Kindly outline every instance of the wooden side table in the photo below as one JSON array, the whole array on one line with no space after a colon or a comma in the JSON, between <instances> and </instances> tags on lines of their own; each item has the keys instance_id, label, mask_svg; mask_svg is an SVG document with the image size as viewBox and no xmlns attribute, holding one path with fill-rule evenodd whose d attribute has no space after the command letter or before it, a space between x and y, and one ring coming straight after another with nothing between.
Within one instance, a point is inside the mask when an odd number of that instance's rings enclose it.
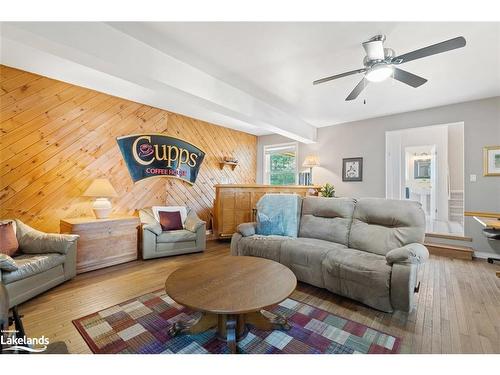
<instances>
[{"instance_id":1,"label":"wooden side table","mask_svg":"<svg viewBox=\"0 0 500 375\"><path fill-rule=\"evenodd\" d=\"M81 273L106 267L138 259L138 234L139 218L130 216L118 216L106 219L86 218L74 218L62 219L60 222L60 232L80 235L77 245L77 273Z\"/></svg>"}]
</instances>

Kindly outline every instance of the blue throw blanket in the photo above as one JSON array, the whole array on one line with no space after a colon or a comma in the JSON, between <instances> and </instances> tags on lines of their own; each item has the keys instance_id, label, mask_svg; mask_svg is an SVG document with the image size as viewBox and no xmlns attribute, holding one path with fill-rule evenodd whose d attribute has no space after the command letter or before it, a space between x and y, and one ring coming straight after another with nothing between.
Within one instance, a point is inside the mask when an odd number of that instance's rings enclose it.
<instances>
[{"instance_id":1,"label":"blue throw blanket","mask_svg":"<svg viewBox=\"0 0 500 375\"><path fill-rule=\"evenodd\" d=\"M256 233L263 235L282 235L292 237L297 237L299 228L301 209L302 198L296 194L265 194L258 202L256 206L257 210L257 224Z\"/></svg>"}]
</instances>

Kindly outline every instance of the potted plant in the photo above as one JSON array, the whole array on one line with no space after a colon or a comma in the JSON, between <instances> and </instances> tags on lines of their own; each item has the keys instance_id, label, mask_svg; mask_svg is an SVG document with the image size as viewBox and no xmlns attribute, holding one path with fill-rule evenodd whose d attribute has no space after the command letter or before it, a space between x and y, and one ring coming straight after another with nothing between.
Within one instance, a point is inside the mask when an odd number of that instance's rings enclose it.
<instances>
[{"instance_id":1,"label":"potted plant","mask_svg":"<svg viewBox=\"0 0 500 375\"><path fill-rule=\"evenodd\" d=\"M333 185L328 183L325 184L325 185L320 188L319 193L324 197L330 197L330 198L335 196L335 189Z\"/></svg>"}]
</instances>

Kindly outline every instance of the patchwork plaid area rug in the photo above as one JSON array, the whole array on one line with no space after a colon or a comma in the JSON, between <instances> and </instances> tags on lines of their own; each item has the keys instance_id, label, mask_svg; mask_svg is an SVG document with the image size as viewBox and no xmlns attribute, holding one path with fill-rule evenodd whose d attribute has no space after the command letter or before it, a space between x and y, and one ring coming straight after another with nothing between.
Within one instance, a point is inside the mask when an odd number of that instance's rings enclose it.
<instances>
[{"instance_id":1,"label":"patchwork plaid area rug","mask_svg":"<svg viewBox=\"0 0 500 375\"><path fill-rule=\"evenodd\" d=\"M216 337L215 328L197 335L181 334L171 338L168 333L169 328L177 321L189 321L198 318L200 313L191 311L175 302L162 291L147 294L73 321L76 327L94 353L174 354L230 353L227 345ZM399 353L401 340L392 336L292 299L288 299L266 310L272 313L285 315L292 329L284 330L262 331L251 327L245 338L238 343L239 352L253 354L297 354L320 353L345 354L358 353Z\"/></svg>"}]
</instances>

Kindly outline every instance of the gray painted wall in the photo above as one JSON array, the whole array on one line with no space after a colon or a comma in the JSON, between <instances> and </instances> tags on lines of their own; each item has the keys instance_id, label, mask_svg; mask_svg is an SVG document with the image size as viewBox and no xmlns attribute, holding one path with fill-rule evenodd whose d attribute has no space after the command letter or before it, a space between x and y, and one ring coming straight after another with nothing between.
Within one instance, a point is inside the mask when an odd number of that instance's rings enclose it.
<instances>
[{"instance_id":1,"label":"gray painted wall","mask_svg":"<svg viewBox=\"0 0 500 375\"><path fill-rule=\"evenodd\" d=\"M448 126L448 164L454 168L450 168L450 184L451 190L464 190L464 181L465 177L463 169L464 167L464 157L463 153L464 147L464 126L461 124L457 125Z\"/></svg>"},{"instance_id":2,"label":"gray painted wall","mask_svg":"<svg viewBox=\"0 0 500 375\"><path fill-rule=\"evenodd\" d=\"M338 196L367 197L385 197L385 131L458 122L464 122L464 171L465 211L479 211L500 212L500 177L483 177L483 147L489 145L500 145L500 97L489 98L382 117L335 125L318 129L318 142L310 145L299 143L299 166L308 154L318 154L321 166L314 169L313 178L315 183L334 183ZM487 241L481 233L482 227L473 218L465 217L465 235L473 237L473 246L476 251L500 255L500 241ZM363 182L342 182L341 176L342 168L342 157L364 157ZM264 145L287 142L291 140L277 135L259 136L258 142L257 181L262 183L262 155ZM470 174L477 174L477 182L469 182Z\"/></svg>"}]
</instances>

